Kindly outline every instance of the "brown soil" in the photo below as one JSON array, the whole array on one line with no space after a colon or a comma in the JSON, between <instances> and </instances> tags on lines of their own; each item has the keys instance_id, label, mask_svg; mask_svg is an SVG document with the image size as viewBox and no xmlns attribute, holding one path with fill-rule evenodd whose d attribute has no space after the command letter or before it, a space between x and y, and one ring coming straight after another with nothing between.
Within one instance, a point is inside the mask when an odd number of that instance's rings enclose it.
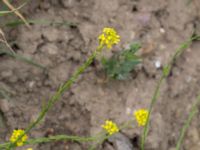
<instances>
[{"instance_id":1,"label":"brown soil","mask_svg":"<svg viewBox=\"0 0 200 150\"><path fill-rule=\"evenodd\" d=\"M143 62L132 75L132 78L125 81L105 80L100 63L97 61L84 72L79 79L54 107L47 115L43 122L30 133L30 137L36 137L60 134L79 135L84 136L93 135L101 130L100 125L107 119L111 119L120 124L126 121L130 118L128 111L133 111L138 108L146 108L148 107L157 82L162 72L162 66L167 63L172 55L182 42L186 40L194 33L200 33L200 10L200 3L196 0L192 0L188 5L186 0L113 0L41 0L43 1L35 0L30 2L27 6L23 8L24 14L28 19L55 21L61 21L66 20L77 24L77 28L58 25L33 25L28 30L24 25L17 28L5 28L6 34L10 42L16 42L13 46L18 54L33 58L34 60L48 68L45 72L31 65L4 56L0 57L0 86L10 91L10 100L6 100L1 98L0 103L1 122L0 131L0 138L7 141L13 129L18 128L25 128L29 122L34 120L38 115L44 102L48 100L60 84L67 80L75 69L82 64L95 48L97 45L97 36L104 27L114 27L119 33L121 37L121 43L110 52L106 52L109 57L114 52L120 50L132 42L140 41L143 47L140 52L143 58ZM161 93L153 112L150 131L146 145L146 150L172 150L175 146L180 130L199 91L200 87L200 53L199 49L200 43L196 42L182 54L174 65L170 77L167 78L161 89ZM199 114L193 121L184 141L182 148L184 150L200 150L200 118ZM34 145L33 148L39 150L84 150L89 144L84 144L68 142L56 142L46 144ZM122 131L131 140L134 147L138 150L138 140L141 134L142 129L135 128ZM107 142L98 148L102 150L113 150L118 149ZM161 61L161 68L155 68L156 61Z\"/></svg>"}]
</instances>

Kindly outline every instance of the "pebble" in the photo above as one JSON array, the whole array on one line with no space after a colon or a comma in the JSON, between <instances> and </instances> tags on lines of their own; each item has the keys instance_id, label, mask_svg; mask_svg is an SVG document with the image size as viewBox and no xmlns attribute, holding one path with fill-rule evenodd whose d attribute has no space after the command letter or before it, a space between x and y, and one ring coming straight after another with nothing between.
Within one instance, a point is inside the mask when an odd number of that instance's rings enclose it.
<instances>
[{"instance_id":1,"label":"pebble","mask_svg":"<svg viewBox=\"0 0 200 150\"><path fill-rule=\"evenodd\" d=\"M46 52L51 55L56 55L58 52L58 48L55 44L51 43L47 43L49 44L44 45L41 49L42 52Z\"/></svg>"},{"instance_id":2,"label":"pebble","mask_svg":"<svg viewBox=\"0 0 200 150\"><path fill-rule=\"evenodd\" d=\"M10 109L10 105L8 101L9 100L4 99L0 99L0 110L4 112L5 113L9 111Z\"/></svg>"},{"instance_id":3,"label":"pebble","mask_svg":"<svg viewBox=\"0 0 200 150\"><path fill-rule=\"evenodd\" d=\"M60 34L58 30L53 28L45 28L42 32L42 34L44 37L45 38L50 42L54 42L55 41L59 38Z\"/></svg>"},{"instance_id":4,"label":"pebble","mask_svg":"<svg viewBox=\"0 0 200 150\"><path fill-rule=\"evenodd\" d=\"M157 45L155 42L151 41L145 44L144 45L140 50L139 53L140 55L144 55L149 54L153 52L153 49L154 51Z\"/></svg>"},{"instance_id":5,"label":"pebble","mask_svg":"<svg viewBox=\"0 0 200 150\"><path fill-rule=\"evenodd\" d=\"M132 113L132 109L128 107L126 109L126 114L129 115Z\"/></svg>"},{"instance_id":6,"label":"pebble","mask_svg":"<svg viewBox=\"0 0 200 150\"><path fill-rule=\"evenodd\" d=\"M61 0L61 4L65 7L64 8L72 7L73 5L72 6L73 2L72 4L73 0Z\"/></svg>"},{"instance_id":7,"label":"pebble","mask_svg":"<svg viewBox=\"0 0 200 150\"><path fill-rule=\"evenodd\" d=\"M28 88L33 88L34 84L35 86L35 81L30 81L28 85L30 87Z\"/></svg>"},{"instance_id":8,"label":"pebble","mask_svg":"<svg viewBox=\"0 0 200 150\"><path fill-rule=\"evenodd\" d=\"M158 60L156 60L154 64L157 69L159 69L161 66L161 62Z\"/></svg>"},{"instance_id":9,"label":"pebble","mask_svg":"<svg viewBox=\"0 0 200 150\"><path fill-rule=\"evenodd\" d=\"M165 33L165 29L164 28L160 28L160 33L164 34Z\"/></svg>"},{"instance_id":10,"label":"pebble","mask_svg":"<svg viewBox=\"0 0 200 150\"><path fill-rule=\"evenodd\" d=\"M162 50L166 49L166 46L162 44L158 47Z\"/></svg>"},{"instance_id":11,"label":"pebble","mask_svg":"<svg viewBox=\"0 0 200 150\"><path fill-rule=\"evenodd\" d=\"M120 133L119 133L115 135L113 135L110 139L109 137L109 142L112 142L115 148L115 150L134 150L134 148L131 142L128 137L127 137L124 135Z\"/></svg>"}]
</instances>

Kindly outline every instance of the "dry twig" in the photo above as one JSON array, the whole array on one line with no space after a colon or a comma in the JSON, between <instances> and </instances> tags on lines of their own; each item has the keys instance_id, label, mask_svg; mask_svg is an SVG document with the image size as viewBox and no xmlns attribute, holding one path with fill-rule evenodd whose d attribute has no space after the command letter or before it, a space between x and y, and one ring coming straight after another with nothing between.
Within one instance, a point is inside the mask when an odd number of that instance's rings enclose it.
<instances>
[{"instance_id":1,"label":"dry twig","mask_svg":"<svg viewBox=\"0 0 200 150\"><path fill-rule=\"evenodd\" d=\"M6 6L14 12L26 25L28 27L30 27L29 23L28 23L21 13L16 9L15 8L12 4L9 4L11 3L7 0L2 0Z\"/></svg>"}]
</instances>

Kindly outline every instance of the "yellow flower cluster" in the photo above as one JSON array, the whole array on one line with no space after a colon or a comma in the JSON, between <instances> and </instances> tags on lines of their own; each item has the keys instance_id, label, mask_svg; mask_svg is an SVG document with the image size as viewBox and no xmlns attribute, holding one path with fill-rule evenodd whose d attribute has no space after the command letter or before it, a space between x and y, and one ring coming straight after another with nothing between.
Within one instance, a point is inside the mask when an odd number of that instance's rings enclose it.
<instances>
[{"instance_id":1,"label":"yellow flower cluster","mask_svg":"<svg viewBox=\"0 0 200 150\"><path fill-rule=\"evenodd\" d=\"M20 129L16 130L13 130L13 132L10 138L10 142L15 143L15 142L18 138L20 136L23 134L24 134L25 131ZM23 146L24 142L26 142L28 138L28 137L29 136L25 135L15 144L18 146Z\"/></svg>"},{"instance_id":2,"label":"yellow flower cluster","mask_svg":"<svg viewBox=\"0 0 200 150\"><path fill-rule=\"evenodd\" d=\"M120 41L120 37L117 33L113 28L105 28L104 27L103 32L98 38L99 40L100 46L107 46L108 49L111 49L113 45L118 43Z\"/></svg>"},{"instance_id":3,"label":"yellow flower cluster","mask_svg":"<svg viewBox=\"0 0 200 150\"><path fill-rule=\"evenodd\" d=\"M113 122L109 120L106 120L105 124L101 126L103 127L101 128L104 128L109 135L111 135L115 133L119 132L119 129L117 125Z\"/></svg>"},{"instance_id":4,"label":"yellow flower cluster","mask_svg":"<svg viewBox=\"0 0 200 150\"><path fill-rule=\"evenodd\" d=\"M144 109L140 109L134 112L134 116L138 124L138 126L145 126L147 122L147 119L149 114L148 110Z\"/></svg>"}]
</instances>

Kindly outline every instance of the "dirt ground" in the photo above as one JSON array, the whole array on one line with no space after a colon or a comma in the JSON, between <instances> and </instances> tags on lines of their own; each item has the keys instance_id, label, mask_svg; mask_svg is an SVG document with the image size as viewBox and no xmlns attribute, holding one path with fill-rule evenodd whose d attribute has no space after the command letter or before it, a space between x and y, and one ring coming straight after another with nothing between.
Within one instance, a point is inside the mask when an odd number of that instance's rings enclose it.
<instances>
[{"instance_id":1,"label":"dirt ground","mask_svg":"<svg viewBox=\"0 0 200 150\"><path fill-rule=\"evenodd\" d=\"M197 0L191 0L189 4L184 0L72 0L35 0L30 2L23 9L23 13L27 18L35 20L62 21L66 20L77 24L77 27L47 25L41 24L32 25L30 30L23 26L12 28L4 28L8 39L17 53L32 58L39 63L47 67L47 72L23 62L18 61L6 56L0 56L0 86L6 89L10 92L10 99L6 100L0 97L0 115L1 113L0 136L1 141L8 140L13 129L18 128L25 128L29 122L34 120L38 115L44 102L48 100L60 84L67 80L76 68L82 64L95 48L98 45L97 38L104 27L114 27L119 33L121 37L121 43L105 54L109 56L125 47L130 43L139 41L143 44L140 53L143 59L142 64L137 67L130 79L124 81L106 80L101 66L98 59L82 74L80 78L62 98L50 111L42 123L30 132L30 137L36 137L60 134L79 135L84 136L93 135L101 130L100 125L107 119L111 119L120 124L130 119L129 113L139 108L148 108L153 93L157 82L162 73L162 66L167 63L177 48L194 33L200 33L200 2ZM161 89L161 93L152 115L151 126L150 132L146 144L146 150L174 150L178 136L191 107L197 96L200 89L200 51L199 49L200 43L196 42L179 57L174 65L171 74L165 81ZM198 113L191 125L185 138L182 150L200 150L200 114ZM68 142L55 142L53 143L41 144L32 146L34 150L85 150L89 144L84 144ZM134 128L121 131L127 137L134 148L134 150L138 150L138 142L143 128ZM128 149L119 149L116 145L111 142L106 142L97 149L102 150L130 150ZM157 62L161 63L161 67L156 67Z\"/></svg>"}]
</instances>

